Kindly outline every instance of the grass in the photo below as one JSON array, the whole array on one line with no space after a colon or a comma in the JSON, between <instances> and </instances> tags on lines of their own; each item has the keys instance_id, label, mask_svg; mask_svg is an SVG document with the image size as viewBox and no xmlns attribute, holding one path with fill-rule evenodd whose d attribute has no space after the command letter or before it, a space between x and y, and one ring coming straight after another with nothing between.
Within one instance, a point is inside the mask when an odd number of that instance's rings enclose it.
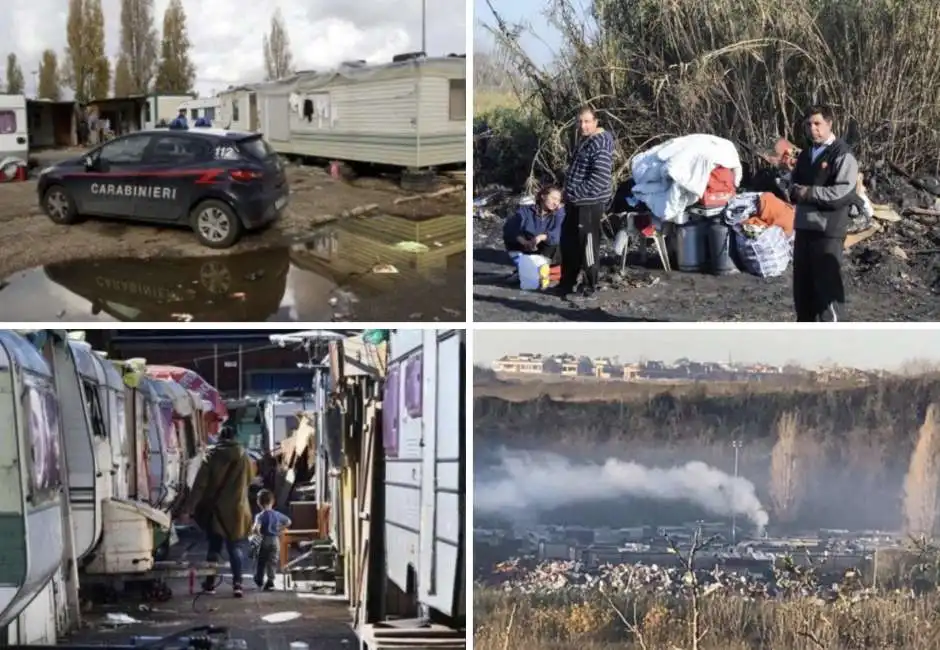
<instances>
[{"instance_id":1,"label":"grass","mask_svg":"<svg viewBox=\"0 0 940 650\"><path fill-rule=\"evenodd\" d=\"M849 597L826 605L811 597L780 600L748 600L727 595L701 599L698 615L702 638L697 644L698 650L793 650L902 648L906 650L931 650L940 646L940 597L935 593L915 599L904 593L891 593L853 602ZM527 650L688 649L694 647L689 635L690 601L647 594L613 596L610 601L598 591L542 596L509 593L478 587L474 594L474 650L500 650L523 648Z\"/></svg>"}]
</instances>

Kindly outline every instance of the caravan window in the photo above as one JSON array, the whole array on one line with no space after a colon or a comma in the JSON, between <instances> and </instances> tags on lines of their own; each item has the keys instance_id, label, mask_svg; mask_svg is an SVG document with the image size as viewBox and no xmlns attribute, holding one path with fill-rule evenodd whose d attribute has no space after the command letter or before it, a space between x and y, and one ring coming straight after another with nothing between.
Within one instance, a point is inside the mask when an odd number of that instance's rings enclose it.
<instances>
[{"instance_id":1,"label":"caravan window","mask_svg":"<svg viewBox=\"0 0 940 650\"><path fill-rule=\"evenodd\" d=\"M466 79L450 79L449 100L449 119L452 121L466 121Z\"/></svg>"},{"instance_id":2,"label":"caravan window","mask_svg":"<svg viewBox=\"0 0 940 650\"><path fill-rule=\"evenodd\" d=\"M108 438L107 428L103 413L104 413L100 400L99 391L91 382L82 380L82 384L86 402L88 406L92 426L93 434L98 437L103 438Z\"/></svg>"},{"instance_id":3,"label":"caravan window","mask_svg":"<svg viewBox=\"0 0 940 650\"><path fill-rule=\"evenodd\" d=\"M53 498L57 495L61 484L59 446L59 409L55 393L48 383L30 377L23 395L23 406L28 415L28 426L30 449L29 473L30 477L30 503L34 506Z\"/></svg>"},{"instance_id":4,"label":"caravan window","mask_svg":"<svg viewBox=\"0 0 940 650\"><path fill-rule=\"evenodd\" d=\"M0 110L0 134L11 134L16 132L17 128L16 114L12 111L6 110Z\"/></svg>"},{"instance_id":5,"label":"caravan window","mask_svg":"<svg viewBox=\"0 0 940 650\"><path fill-rule=\"evenodd\" d=\"M236 99L232 101L232 122L238 122L240 118L239 117L239 101Z\"/></svg>"}]
</instances>

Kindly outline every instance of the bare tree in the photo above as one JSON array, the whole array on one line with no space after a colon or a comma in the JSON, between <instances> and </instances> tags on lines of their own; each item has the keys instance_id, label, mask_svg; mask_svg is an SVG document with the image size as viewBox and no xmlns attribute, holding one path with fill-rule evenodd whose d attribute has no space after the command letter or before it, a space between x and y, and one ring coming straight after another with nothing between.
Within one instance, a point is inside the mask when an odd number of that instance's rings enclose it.
<instances>
[{"instance_id":1,"label":"bare tree","mask_svg":"<svg viewBox=\"0 0 940 650\"><path fill-rule=\"evenodd\" d=\"M938 411L936 405L932 404L928 407L910 463L904 486L904 507L905 533L915 536L932 536L936 522L938 479L937 449L938 437Z\"/></svg>"},{"instance_id":2,"label":"bare tree","mask_svg":"<svg viewBox=\"0 0 940 650\"><path fill-rule=\"evenodd\" d=\"M61 94L58 64L58 60L55 50L48 49L43 52L39 70L37 95L41 98L56 101L60 100Z\"/></svg>"},{"instance_id":3,"label":"bare tree","mask_svg":"<svg viewBox=\"0 0 940 650\"><path fill-rule=\"evenodd\" d=\"M15 53L11 53L7 55L6 74L6 92L9 94L23 94L25 87L24 75Z\"/></svg>"},{"instance_id":4,"label":"bare tree","mask_svg":"<svg viewBox=\"0 0 940 650\"><path fill-rule=\"evenodd\" d=\"M771 460L770 495L774 510L775 517L781 521L792 521L803 497L805 488L807 456L806 450L800 449L801 439L799 428L798 414L794 412L786 412L779 418L777 425L778 439L772 451Z\"/></svg>"},{"instance_id":5,"label":"bare tree","mask_svg":"<svg viewBox=\"0 0 940 650\"><path fill-rule=\"evenodd\" d=\"M184 94L192 92L195 80L195 68L189 56L191 44L188 37L186 25L186 15L180 0L171 0L164 15L160 60L156 77L155 90L162 93L173 94Z\"/></svg>"},{"instance_id":6,"label":"bare tree","mask_svg":"<svg viewBox=\"0 0 940 650\"><path fill-rule=\"evenodd\" d=\"M289 38L280 9L278 7L272 17L270 33L265 35L263 39L264 60L267 80L274 80L286 77L292 72L292 55Z\"/></svg>"},{"instance_id":7,"label":"bare tree","mask_svg":"<svg viewBox=\"0 0 940 650\"><path fill-rule=\"evenodd\" d=\"M122 71L116 70L115 75L127 73L126 84L122 81L122 87L126 86L125 94L144 94L148 92L155 73L157 58L158 37L154 24L154 0L121 0L121 52L126 70ZM115 86L119 85L115 79Z\"/></svg>"}]
</instances>

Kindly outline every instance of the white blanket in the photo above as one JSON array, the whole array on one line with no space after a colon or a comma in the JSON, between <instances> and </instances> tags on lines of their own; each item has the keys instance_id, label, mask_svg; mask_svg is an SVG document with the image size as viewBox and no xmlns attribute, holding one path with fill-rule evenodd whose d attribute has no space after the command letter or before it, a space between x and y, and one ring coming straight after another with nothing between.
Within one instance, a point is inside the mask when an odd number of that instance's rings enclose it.
<instances>
[{"instance_id":1,"label":"white blanket","mask_svg":"<svg viewBox=\"0 0 940 650\"><path fill-rule=\"evenodd\" d=\"M739 186L742 178L742 166L735 145L728 140L707 134L693 134L670 140L638 155L632 160L632 174L636 184L633 190L634 196L645 203L656 217L665 221L675 221L683 214L686 208L701 200L707 188L711 172L718 166L734 170L735 186Z\"/></svg>"}]
</instances>

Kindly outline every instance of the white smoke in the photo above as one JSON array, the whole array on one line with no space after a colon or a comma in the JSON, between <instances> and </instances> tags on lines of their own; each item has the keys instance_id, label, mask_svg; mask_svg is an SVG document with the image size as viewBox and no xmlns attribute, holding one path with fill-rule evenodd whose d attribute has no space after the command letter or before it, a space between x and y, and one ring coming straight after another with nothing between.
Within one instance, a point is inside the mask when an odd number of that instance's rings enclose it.
<instances>
[{"instance_id":1,"label":"white smoke","mask_svg":"<svg viewBox=\"0 0 940 650\"><path fill-rule=\"evenodd\" d=\"M736 478L702 462L694 461L678 466L664 468L648 467L635 463L610 458L604 463L576 463L556 454L504 452L501 464L502 477L491 480L480 479L475 485L473 497L474 509L483 514L543 511L562 506L620 497L634 497L664 501L679 501L695 504L715 515L728 517L733 515L748 518L760 532L768 524L768 515L757 497L754 483L744 478Z\"/></svg>"}]
</instances>

